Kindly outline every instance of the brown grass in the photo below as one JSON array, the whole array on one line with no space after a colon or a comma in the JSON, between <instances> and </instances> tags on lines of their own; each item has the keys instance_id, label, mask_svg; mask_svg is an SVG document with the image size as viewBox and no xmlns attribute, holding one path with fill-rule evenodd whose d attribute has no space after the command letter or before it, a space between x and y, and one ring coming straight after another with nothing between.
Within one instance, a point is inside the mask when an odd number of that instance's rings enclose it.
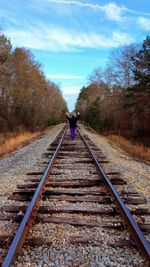
<instances>
[{"instance_id":1,"label":"brown grass","mask_svg":"<svg viewBox=\"0 0 150 267\"><path fill-rule=\"evenodd\" d=\"M142 160L150 161L150 148L138 143L134 143L127 139L121 136L115 135L111 135L109 136L111 140L118 144L129 153L137 158L144 159Z\"/></svg>"},{"instance_id":2,"label":"brown grass","mask_svg":"<svg viewBox=\"0 0 150 267\"><path fill-rule=\"evenodd\" d=\"M23 132L19 133L16 133L10 134L6 136L5 136L1 134L0 137L0 156L4 155L5 154L13 151L19 147L23 146L24 145L29 141L39 136L40 134L40 132L30 133L32 132Z\"/></svg>"}]
</instances>

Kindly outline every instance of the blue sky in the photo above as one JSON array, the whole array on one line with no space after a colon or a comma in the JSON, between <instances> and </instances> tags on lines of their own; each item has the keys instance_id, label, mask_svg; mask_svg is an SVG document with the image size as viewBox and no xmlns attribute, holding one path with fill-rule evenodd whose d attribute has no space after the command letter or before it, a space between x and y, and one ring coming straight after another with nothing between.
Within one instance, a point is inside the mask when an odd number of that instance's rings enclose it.
<instances>
[{"instance_id":1,"label":"blue sky","mask_svg":"<svg viewBox=\"0 0 150 267\"><path fill-rule=\"evenodd\" d=\"M4 31L10 38L14 47L19 46L31 49L36 59L40 62L47 77L59 84L67 102L70 110L72 110L78 94L82 86L87 84L87 78L94 68L99 66L104 67L110 52L120 46L126 45L137 42L142 42L146 36L150 34L150 0L117 0L113 1L103 0L71 0L0 0L0 25Z\"/></svg>"}]
</instances>

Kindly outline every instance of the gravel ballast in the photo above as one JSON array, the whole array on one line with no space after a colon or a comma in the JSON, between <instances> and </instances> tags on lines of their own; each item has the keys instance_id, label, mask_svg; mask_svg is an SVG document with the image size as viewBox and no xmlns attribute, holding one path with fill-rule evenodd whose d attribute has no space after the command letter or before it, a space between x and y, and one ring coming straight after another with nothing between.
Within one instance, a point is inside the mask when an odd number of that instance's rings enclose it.
<instances>
[{"instance_id":1,"label":"gravel ballast","mask_svg":"<svg viewBox=\"0 0 150 267\"><path fill-rule=\"evenodd\" d=\"M97 146L107 158L110 161L109 166L111 168L115 168L115 171L121 173L121 177L126 180L128 185L131 189L136 191L147 197L148 202L150 203L150 166L133 158L132 156L128 155L125 151L115 144L111 145L109 141L106 137L99 135L88 130L85 130L85 128L82 128L83 132L88 135L88 136Z\"/></svg>"},{"instance_id":2,"label":"gravel ballast","mask_svg":"<svg viewBox=\"0 0 150 267\"><path fill-rule=\"evenodd\" d=\"M27 145L20 148L9 154L5 156L0 159L0 185L1 183L0 192L0 205L4 204L5 198L4 200L4 195L11 194L12 191L16 189L17 185L18 184L23 183L23 181L26 177L26 173L32 171L37 171L41 168L40 163L42 163L44 159L42 158L42 154L46 152L46 150L61 130L63 128L64 124L60 124L47 130L42 136L38 138L34 141Z\"/></svg>"},{"instance_id":3,"label":"gravel ballast","mask_svg":"<svg viewBox=\"0 0 150 267\"><path fill-rule=\"evenodd\" d=\"M59 226L52 223L43 225L39 223L30 230L30 234L36 237L42 233L43 237L52 242L52 243L49 247L42 245L37 248L31 248L27 246L17 258L12 266L24 267L31 266L40 267L54 266L62 267L75 266L88 267L112 266L121 267L126 266L135 267L139 266L141 267L148 266L143 258L135 248L130 249L118 248L108 245L110 241L115 242L113 235L116 231L95 227L91 229L85 227L81 228L77 228L71 225L60 224ZM63 123L49 130L40 138L4 157L0 161L0 179L1 183L0 194L0 206L14 203L6 198L16 189L18 184L24 183L24 181L27 177L26 172L40 171L43 170L43 161L45 160L43 156L50 144L61 130L64 125ZM147 187L150 186L150 182L148 176L149 166L141 162L138 162L128 155L124 151L117 147L112 147L106 138L87 130L81 126L82 132L86 133L89 137L98 147L111 163L102 165L105 171L113 171L121 173L121 177L127 181L125 188L141 193L144 196L150 197L150 193ZM80 236L83 237L83 241L86 237L96 243L92 243L87 246L81 245L77 246L69 244L69 238ZM63 173L60 178L67 177L67 174L71 180L72 179L71 174L76 173L81 173L84 178L84 172L79 166L79 170L75 168ZM86 205L90 208L104 207L97 203L77 203L71 205L82 208ZM58 205L57 201L48 200L44 203L58 208ZM87 174L89 171L89 180L91 170L94 171L89 164L87 167ZM64 207L68 204L66 201L62 201L58 204ZM8 229L13 232L16 230L15 225ZM3 224L1 229L7 227L9 223ZM120 232L118 238L126 234ZM95 219L97 218L91 215L91 219ZM96 220L101 222L102 217ZM62 214L59 218L67 216ZM71 158L70 158L67 163L71 163ZM80 214L75 216L77 217L82 216ZM55 172L55 167L52 171Z\"/></svg>"}]
</instances>

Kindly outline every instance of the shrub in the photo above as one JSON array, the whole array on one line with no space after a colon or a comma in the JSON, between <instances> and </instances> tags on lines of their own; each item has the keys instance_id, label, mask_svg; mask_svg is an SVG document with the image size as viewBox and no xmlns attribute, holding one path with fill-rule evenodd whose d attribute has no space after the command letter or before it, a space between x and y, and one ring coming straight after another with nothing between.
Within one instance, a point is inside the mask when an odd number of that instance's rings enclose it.
<instances>
[{"instance_id":1,"label":"shrub","mask_svg":"<svg viewBox=\"0 0 150 267\"><path fill-rule=\"evenodd\" d=\"M57 123L55 118L52 118L48 119L48 126L56 125Z\"/></svg>"}]
</instances>

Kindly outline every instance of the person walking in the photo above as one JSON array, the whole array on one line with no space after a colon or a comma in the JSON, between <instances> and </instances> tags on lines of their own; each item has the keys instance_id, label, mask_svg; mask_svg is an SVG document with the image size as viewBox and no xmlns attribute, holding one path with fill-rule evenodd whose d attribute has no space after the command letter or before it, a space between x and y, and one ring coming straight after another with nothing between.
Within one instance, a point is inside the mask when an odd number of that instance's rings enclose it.
<instances>
[{"instance_id":1,"label":"person walking","mask_svg":"<svg viewBox=\"0 0 150 267\"><path fill-rule=\"evenodd\" d=\"M74 112L72 113L70 114L72 115L68 115L68 113L66 113L66 117L69 122L70 128L70 135L71 139L74 139L75 137L75 129L77 126L77 120L79 119L80 115L79 111L76 116L76 113Z\"/></svg>"}]
</instances>

